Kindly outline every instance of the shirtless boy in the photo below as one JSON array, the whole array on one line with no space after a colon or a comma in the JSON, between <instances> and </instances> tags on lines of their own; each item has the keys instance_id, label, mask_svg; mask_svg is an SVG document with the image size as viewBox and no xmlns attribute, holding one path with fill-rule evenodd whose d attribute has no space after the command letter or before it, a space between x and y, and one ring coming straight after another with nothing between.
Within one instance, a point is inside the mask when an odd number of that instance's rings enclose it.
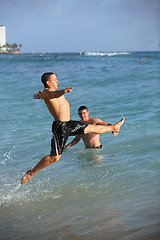
<instances>
[{"instance_id":1,"label":"shirtless boy","mask_svg":"<svg viewBox=\"0 0 160 240\"><path fill-rule=\"evenodd\" d=\"M99 134L89 133L90 134L78 135L69 143L65 146L65 149L75 145L82 139L84 143L86 148L94 148L98 149L102 148L102 144L100 142L100 138L99 140L100 135ZM81 120L81 122L88 124L101 125L106 125L104 126L112 125L112 124L102 121L101 119L90 117L89 114L88 108L85 106L80 106L78 110L78 114ZM117 136L118 134L118 132L113 132L114 136Z\"/></svg>"},{"instance_id":2,"label":"shirtless boy","mask_svg":"<svg viewBox=\"0 0 160 240\"><path fill-rule=\"evenodd\" d=\"M78 121L70 121L70 109L68 101L65 99L64 94L72 92L71 86L61 90L57 90L59 83L55 74L51 72L42 74L41 80L44 85L44 90L37 93L33 95L34 99L43 99L50 113L54 117L55 121L53 121L52 127L53 137L51 141L51 150L50 155L46 156L40 160L37 164L32 170L28 170L21 180L21 184L24 184L30 179L38 172L52 163L58 161L61 156L66 142L69 136L74 136L80 134L86 134L90 133L101 134L106 132L110 132L114 131L118 132L120 130L120 126L124 123L124 118L119 122L114 125L107 125L109 126L100 125L86 124L82 122Z\"/></svg>"}]
</instances>

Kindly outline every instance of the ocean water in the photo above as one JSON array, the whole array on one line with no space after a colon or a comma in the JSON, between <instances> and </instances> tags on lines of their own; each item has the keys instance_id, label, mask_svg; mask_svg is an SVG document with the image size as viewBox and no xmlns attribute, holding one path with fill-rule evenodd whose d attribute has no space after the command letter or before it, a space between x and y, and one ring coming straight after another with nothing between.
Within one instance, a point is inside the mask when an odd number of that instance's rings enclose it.
<instances>
[{"instance_id":1,"label":"ocean water","mask_svg":"<svg viewBox=\"0 0 160 240\"><path fill-rule=\"evenodd\" d=\"M129 52L127 53L86 53L81 55L77 53L58 53L58 58L54 59L54 53L38 54L0 55L0 138L0 240L6 240L10 239L15 240L29 239L36 240L118 240L156 240L160 239L160 206L159 202L160 196L159 182L160 156L159 152L160 144L160 132L159 128L160 114L160 52ZM83 141L73 147L65 150L60 160L43 169L25 185L20 185L20 179L28 169L32 169L39 160L50 153L51 126L53 119L42 100L34 100L32 95L43 88L40 80L41 74L48 71L56 72L59 82L59 90L68 86L73 87L73 91L65 96L70 103L72 120L78 120L77 110L80 105L88 105L90 116L99 118L110 123L116 123L124 116L126 120L116 138L110 133L101 134L100 139L104 149L85 149ZM71 141L74 137L70 137L67 141Z\"/></svg>"}]
</instances>

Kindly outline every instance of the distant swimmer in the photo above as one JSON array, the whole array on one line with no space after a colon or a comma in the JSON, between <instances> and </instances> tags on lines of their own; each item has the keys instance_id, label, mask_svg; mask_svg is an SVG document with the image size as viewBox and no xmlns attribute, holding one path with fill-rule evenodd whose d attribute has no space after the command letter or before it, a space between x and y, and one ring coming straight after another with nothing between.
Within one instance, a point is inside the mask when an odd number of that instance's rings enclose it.
<instances>
[{"instance_id":1,"label":"distant swimmer","mask_svg":"<svg viewBox=\"0 0 160 240\"><path fill-rule=\"evenodd\" d=\"M65 149L71 147L75 145L82 139L86 148L93 148L98 149L102 148L102 144L100 142L100 138L99 140L100 135L98 134L90 133L88 134L78 135L69 143L65 146ZM101 119L90 117L89 114L88 108L85 106L80 106L78 110L78 114L81 120L81 122L88 124L101 125L106 125L104 126L112 125L112 124L102 121ZM118 130L117 132L113 132L114 136L117 136L118 134Z\"/></svg>"},{"instance_id":2,"label":"distant swimmer","mask_svg":"<svg viewBox=\"0 0 160 240\"><path fill-rule=\"evenodd\" d=\"M42 54L40 54L41 60L44 60L45 58L46 57Z\"/></svg>"},{"instance_id":3,"label":"distant swimmer","mask_svg":"<svg viewBox=\"0 0 160 240\"><path fill-rule=\"evenodd\" d=\"M72 91L72 87L68 87L61 90L57 90L59 83L55 74L51 72L47 72L42 75L41 80L44 85L44 90L37 93L33 95L34 99L43 99L49 111L55 120L52 125L52 130L53 136L51 142L51 150L50 155L46 156L40 160L37 164L32 170L28 170L22 178L21 180L21 184L24 184L42 169L46 167L52 163L57 162L60 158L62 154L65 144L69 136L73 136L87 134L91 133L100 134L107 132L119 132L121 126L124 122L124 117L117 123L113 125L106 125L108 126L101 125L97 125L89 124L78 121L74 121L70 120L70 107L68 102L63 95Z\"/></svg>"},{"instance_id":4,"label":"distant swimmer","mask_svg":"<svg viewBox=\"0 0 160 240\"><path fill-rule=\"evenodd\" d=\"M144 61L148 61L148 58L144 58ZM139 61L143 61L143 59L141 58L139 58Z\"/></svg>"},{"instance_id":5,"label":"distant swimmer","mask_svg":"<svg viewBox=\"0 0 160 240\"><path fill-rule=\"evenodd\" d=\"M56 59L58 58L58 55L57 55L53 58Z\"/></svg>"}]
</instances>

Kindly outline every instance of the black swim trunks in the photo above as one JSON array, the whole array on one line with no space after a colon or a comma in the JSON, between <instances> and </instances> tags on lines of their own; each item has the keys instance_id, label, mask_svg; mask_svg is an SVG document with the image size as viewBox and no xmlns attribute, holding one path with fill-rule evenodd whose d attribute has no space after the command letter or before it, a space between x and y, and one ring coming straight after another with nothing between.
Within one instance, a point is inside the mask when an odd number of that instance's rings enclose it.
<instances>
[{"instance_id":1,"label":"black swim trunks","mask_svg":"<svg viewBox=\"0 0 160 240\"><path fill-rule=\"evenodd\" d=\"M101 149L102 148L102 144L98 145L100 146L94 147L92 148L94 149ZM89 148L91 147L87 147L85 148Z\"/></svg>"},{"instance_id":2,"label":"black swim trunks","mask_svg":"<svg viewBox=\"0 0 160 240\"><path fill-rule=\"evenodd\" d=\"M101 149L102 148L102 144L101 143L98 147L94 147L97 149Z\"/></svg>"},{"instance_id":3,"label":"black swim trunks","mask_svg":"<svg viewBox=\"0 0 160 240\"><path fill-rule=\"evenodd\" d=\"M51 150L50 155L54 156L61 155L63 151L65 144L69 136L72 136L84 134L84 129L89 125L79 121L73 121L71 120L66 122L62 121L53 121L52 128L53 137L51 141Z\"/></svg>"}]
</instances>

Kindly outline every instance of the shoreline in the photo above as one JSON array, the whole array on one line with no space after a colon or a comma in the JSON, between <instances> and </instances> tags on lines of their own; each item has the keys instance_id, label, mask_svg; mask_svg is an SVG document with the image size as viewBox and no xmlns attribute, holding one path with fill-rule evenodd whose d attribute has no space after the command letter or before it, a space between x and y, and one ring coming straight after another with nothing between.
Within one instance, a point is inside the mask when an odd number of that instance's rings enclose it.
<instances>
[{"instance_id":1,"label":"shoreline","mask_svg":"<svg viewBox=\"0 0 160 240\"><path fill-rule=\"evenodd\" d=\"M2 54L6 55L7 54L23 54L19 51L13 51L9 52L0 52L0 56Z\"/></svg>"}]
</instances>

